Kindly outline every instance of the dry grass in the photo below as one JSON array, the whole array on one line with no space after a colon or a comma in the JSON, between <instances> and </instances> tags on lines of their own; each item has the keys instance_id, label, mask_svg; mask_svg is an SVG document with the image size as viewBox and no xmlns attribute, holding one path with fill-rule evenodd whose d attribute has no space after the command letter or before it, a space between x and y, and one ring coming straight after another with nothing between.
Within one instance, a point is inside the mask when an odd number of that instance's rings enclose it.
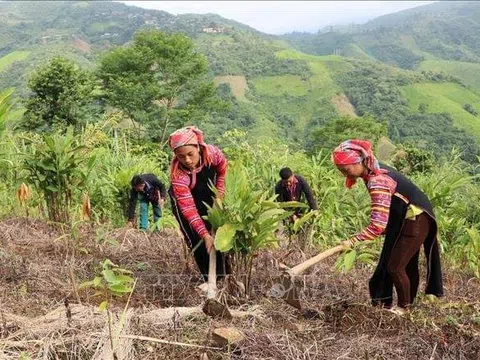
<instances>
[{"instance_id":1,"label":"dry grass","mask_svg":"<svg viewBox=\"0 0 480 360\"><path fill-rule=\"evenodd\" d=\"M80 305L72 291L70 268L78 284L92 278L99 263L108 257L114 262L135 272L137 283L128 311L124 314L126 299L118 299L112 306L117 359L120 359L216 359L480 359L480 282L450 268L445 271L446 298L432 302L422 296L409 316L399 317L387 311L369 306L366 280L373 270L359 266L348 275L333 272L333 258L318 265L303 278L303 305L316 311L301 312L272 297L269 291L280 272L277 265L281 262L292 266L314 252L311 248L307 254L282 248L273 252L263 252L256 260L252 298L229 300L233 309L250 310L257 306L256 315L235 318L230 321L207 318L199 309L204 299L196 288L200 282L192 261L185 262L181 241L174 232L148 236L133 230L112 230L99 236L99 230L84 226L73 238L38 221L14 218L0 222L0 359L69 359L111 359L106 316L95 308L99 301L88 291L80 292ZM247 336L237 348L212 349L211 331L218 326L235 326ZM193 345L197 347L147 341L141 336Z\"/></svg>"}]
</instances>

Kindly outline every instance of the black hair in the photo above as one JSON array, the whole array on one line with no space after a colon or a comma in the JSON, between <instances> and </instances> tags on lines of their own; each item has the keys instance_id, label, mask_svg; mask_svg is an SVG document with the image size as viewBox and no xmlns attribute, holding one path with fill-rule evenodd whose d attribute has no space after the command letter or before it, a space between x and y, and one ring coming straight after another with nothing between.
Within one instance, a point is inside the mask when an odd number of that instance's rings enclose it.
<instances>
[{"instance_id":1,"label":"black hair","mask_svg":"<svg viewBox=\"0 0 480 360\"><path fill-rule=\"evenodd\" d=\"M282 180L286 180L290 178L293 174L292 170L290 168L286 167L285 167L281 169L279 173Z\"/></svg>"},{"instance_id":2,"label":"black hair","mask_svg":"<svg viewBox=\"0 0 480 360\"><path fill-rule=\"evenodd\" d=\"M140 175L136 175L132 178L131 182L131 186L134 187L135 187L144 183L145 182L141 177Z\"/></svg>"}]
</instances>

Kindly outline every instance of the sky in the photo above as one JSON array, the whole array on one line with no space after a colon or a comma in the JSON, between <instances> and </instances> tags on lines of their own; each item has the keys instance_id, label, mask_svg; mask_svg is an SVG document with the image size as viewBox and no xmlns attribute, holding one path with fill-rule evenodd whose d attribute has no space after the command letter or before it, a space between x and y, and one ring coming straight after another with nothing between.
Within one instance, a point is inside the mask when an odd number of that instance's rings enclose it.
<instances>
[{"instance_id":1,"label":"sky","mask_svg":"<svg viewBox=\"0 0 480 360\"><path fill-rule=\"evenodd\" d=\"M199 14L212 13L243 23L263 32L271 34L280 34L297 31L315 32L327 26L334 25L346 25L350 23L360 24L379 16L435 2L436 1L118 1L123 3L149 9L163 10L172 14L195 13Z\"/></svg>"}]
</instances>

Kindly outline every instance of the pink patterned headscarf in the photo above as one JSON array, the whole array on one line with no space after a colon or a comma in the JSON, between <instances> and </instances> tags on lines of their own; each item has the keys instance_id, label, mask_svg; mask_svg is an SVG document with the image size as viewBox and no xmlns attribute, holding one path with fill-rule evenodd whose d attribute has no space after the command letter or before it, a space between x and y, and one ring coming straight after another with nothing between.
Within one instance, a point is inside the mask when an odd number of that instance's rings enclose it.
<instances>
[{"instance_id":1,"label":"pink patterned headscarf","mask_svg":"<svg viewBox=\"0 0 480 360\"><path fill-rule=\"evenodd\" d=\"M204 141L203 131L194 126L188 126L183 128L179 129L172 133L169 137L168 143L170 147L173 151L183 146L190 145L197 145L202 147L202 159L204 164L209 164L209 159L207 147ZM171 168L171 175L173 176L178 170L179 161L175 156L172 161Z\"/></svg>"},{"instance_id":2,"label":"pink patterned headscarf","mask_svg":"<svg viewBox=\"0 0 480 360\"><path fill-rule=\"evenodd\" d=\"M371 143L366 140L351 139L343 142L333 151L332 160L335 165L349 165L364 162L369 172L375 175L388 172L381 169L377 160L373 153ZM351 188L355 184L356 180L347 178L345 184L347 188Z\"/></svg>"},{"instance_id":3,"label":"pink patterned headscarf","mask_svg":"<svg viewBox=\"0 0 480 360\"><path fill-rule=\"evenodd\" d=\"M204 142L203 132L199 129L194 126L188 126L177 130L170 135L168 143L172 150L174 150L180 147L187 145L205 145Z\"/></svg>"}]
</instances>

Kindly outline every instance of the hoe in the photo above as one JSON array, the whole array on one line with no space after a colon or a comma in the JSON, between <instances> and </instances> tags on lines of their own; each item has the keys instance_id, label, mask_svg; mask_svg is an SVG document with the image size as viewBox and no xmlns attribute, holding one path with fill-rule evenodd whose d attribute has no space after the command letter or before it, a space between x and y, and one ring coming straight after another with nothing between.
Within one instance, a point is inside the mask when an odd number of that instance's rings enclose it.
<instances>
[{"instance_id":1,"label":"hoe","mask_svg":"<svg viewBox=\"0 0 480 360\"><path fill-rule=\"evenodd\" d=\"M281 279L281 283L283 288L276 290L281 290L280 296L290 305L300 310L302 309L302 307L298 296L298 292L295 283L295 276L300 275L308 269L319 262L330 256L345 250L345 245L339 245L323 252L288 270L284 273Z\"/></svg>"},{"instance_id":2,"label":"hoe","mask_svg":"<svg viewBox=\"0 0 480 360\"><path fill-rule=\"evenodd\" d=\"M230 319L233 317L226 305L222 304L221 302L216 299L217 290L216 281L216 252L214 248L210 253L209 262L208 284L207 293L207 299L202 308L203 312L208 315L212 317L218 317Z\"/></svg>"}]
</instances>

